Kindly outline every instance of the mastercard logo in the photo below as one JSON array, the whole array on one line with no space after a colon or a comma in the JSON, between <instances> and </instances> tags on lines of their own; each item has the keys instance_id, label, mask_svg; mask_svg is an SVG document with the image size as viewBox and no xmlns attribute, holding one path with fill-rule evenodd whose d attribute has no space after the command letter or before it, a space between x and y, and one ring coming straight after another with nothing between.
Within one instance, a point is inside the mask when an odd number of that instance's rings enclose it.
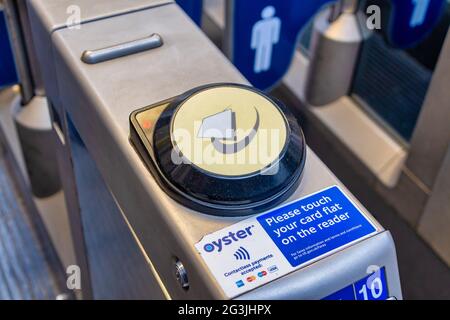
<instances>
[{"instance_id":1,"label":"mastercard logo","mask_svg":"<svg viewBox=\"0 0 450 320\"><path fill-rule=\"evenodd\" d=\"M260 272L258 273L258 277L261 277L259 278L266 276L267 274L267 272L265 271Z\"/></svg>"},{"instance_id":2,"label":"mastercard logo","mask_svg":"<svg viewBox=\"0 0 450 320\"><path fill-rule=\"evenodd\" d=\"M246 281L247 279L247 282L252 282L256 280L256 277L254 276L249 276L251 277L247 277Z\"/></svg>"}]
</instances>

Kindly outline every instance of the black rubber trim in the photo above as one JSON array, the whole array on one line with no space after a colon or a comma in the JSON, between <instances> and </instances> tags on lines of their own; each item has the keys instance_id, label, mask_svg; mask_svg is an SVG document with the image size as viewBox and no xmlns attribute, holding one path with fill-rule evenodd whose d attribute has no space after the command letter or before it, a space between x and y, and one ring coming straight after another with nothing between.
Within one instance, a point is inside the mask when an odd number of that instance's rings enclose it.
<instances>
[{"instance_id":1,"label":"black rubber trim","mask_svg":"<svg viewBox=\"0 0 450 320\"><path fill-rule=\"evenodd\" d=\"M190 208L204 213L223 216L240 216L252 214L264 211L278 204L290 196L299 184L302 176L306 158L306 145L303 133L295 118L280 101L268 97L262 92L251 87L235 84L221 83L199 87L173 99L169 105L162 113L155 126L152 151L149 142L140 128L136 118L138 114L153 107L147 107L133 112L130 117L131 127L130 139L145 162L160 186L175 200ZM170 137L170 130L171 120L181 102L185 101L190 95L218 86L232 86L251 90L266 97L279 107L284 114L289 128L288 140L280 156L278 172L274 175L264 175L256 174L238 177L227 177L211 174L191 164L173 164L171 157L173 147ZM166 104L168 100L157 104L159 105Z\"/></svg>"}]
</instances>

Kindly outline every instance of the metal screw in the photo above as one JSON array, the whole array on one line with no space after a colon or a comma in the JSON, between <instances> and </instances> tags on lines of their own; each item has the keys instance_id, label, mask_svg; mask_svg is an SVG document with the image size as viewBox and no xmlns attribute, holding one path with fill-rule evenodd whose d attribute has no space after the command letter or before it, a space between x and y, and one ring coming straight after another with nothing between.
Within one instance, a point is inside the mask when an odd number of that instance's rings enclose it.
<instances>
[{"instance_id":1,"label":"metal screw","mask_svg":"<svg viewBox=\"0 0 450 320\"><path fill-rule=\"evenodd\" d=\"M189 288L189 284L187 272L184 266L181 262L182 261L177 260L175 263L175 275L182 288L186 290Z\"/></svg>"}]
</instances>

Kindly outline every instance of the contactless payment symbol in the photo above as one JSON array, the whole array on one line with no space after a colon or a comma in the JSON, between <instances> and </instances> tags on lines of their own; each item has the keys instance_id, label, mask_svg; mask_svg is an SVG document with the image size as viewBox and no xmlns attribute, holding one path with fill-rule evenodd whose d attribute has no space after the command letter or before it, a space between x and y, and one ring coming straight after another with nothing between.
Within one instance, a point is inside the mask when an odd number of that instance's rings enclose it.
<instances>
[{"instance_id":1,"label":"contactless payment symbol","mask_svg":"<svg viewBox=\"0 0 450 320\"><path fill-rule=\"evenodd\" d=\"M235 259L238 260L250 260L251 258L249 253L248 250L241 246L234 254Z\"/></svg>"}]
</instances>

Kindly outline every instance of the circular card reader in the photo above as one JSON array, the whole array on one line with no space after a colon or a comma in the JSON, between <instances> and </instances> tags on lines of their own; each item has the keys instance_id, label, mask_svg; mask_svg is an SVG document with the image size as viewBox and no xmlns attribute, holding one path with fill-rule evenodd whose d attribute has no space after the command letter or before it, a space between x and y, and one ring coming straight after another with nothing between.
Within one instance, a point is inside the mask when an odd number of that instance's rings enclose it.
<instances>
[{"instance_id":1,"label":"circular card reader","mask_svg":"<svg viewBox=\"0 0 450 320\"><path fill-rule=\"evenodd\" d=\"M295 118L282 103L251 87L235 84L215 84L194 89L166 103L151 128L149 155L159 177L159 181L171 196L188 207L205 213L228 216L237 216L256 213L266 210L284 200L293 192L300 182L306 158L306 147L302 131Z\"/></svg>"}]
</instances>

